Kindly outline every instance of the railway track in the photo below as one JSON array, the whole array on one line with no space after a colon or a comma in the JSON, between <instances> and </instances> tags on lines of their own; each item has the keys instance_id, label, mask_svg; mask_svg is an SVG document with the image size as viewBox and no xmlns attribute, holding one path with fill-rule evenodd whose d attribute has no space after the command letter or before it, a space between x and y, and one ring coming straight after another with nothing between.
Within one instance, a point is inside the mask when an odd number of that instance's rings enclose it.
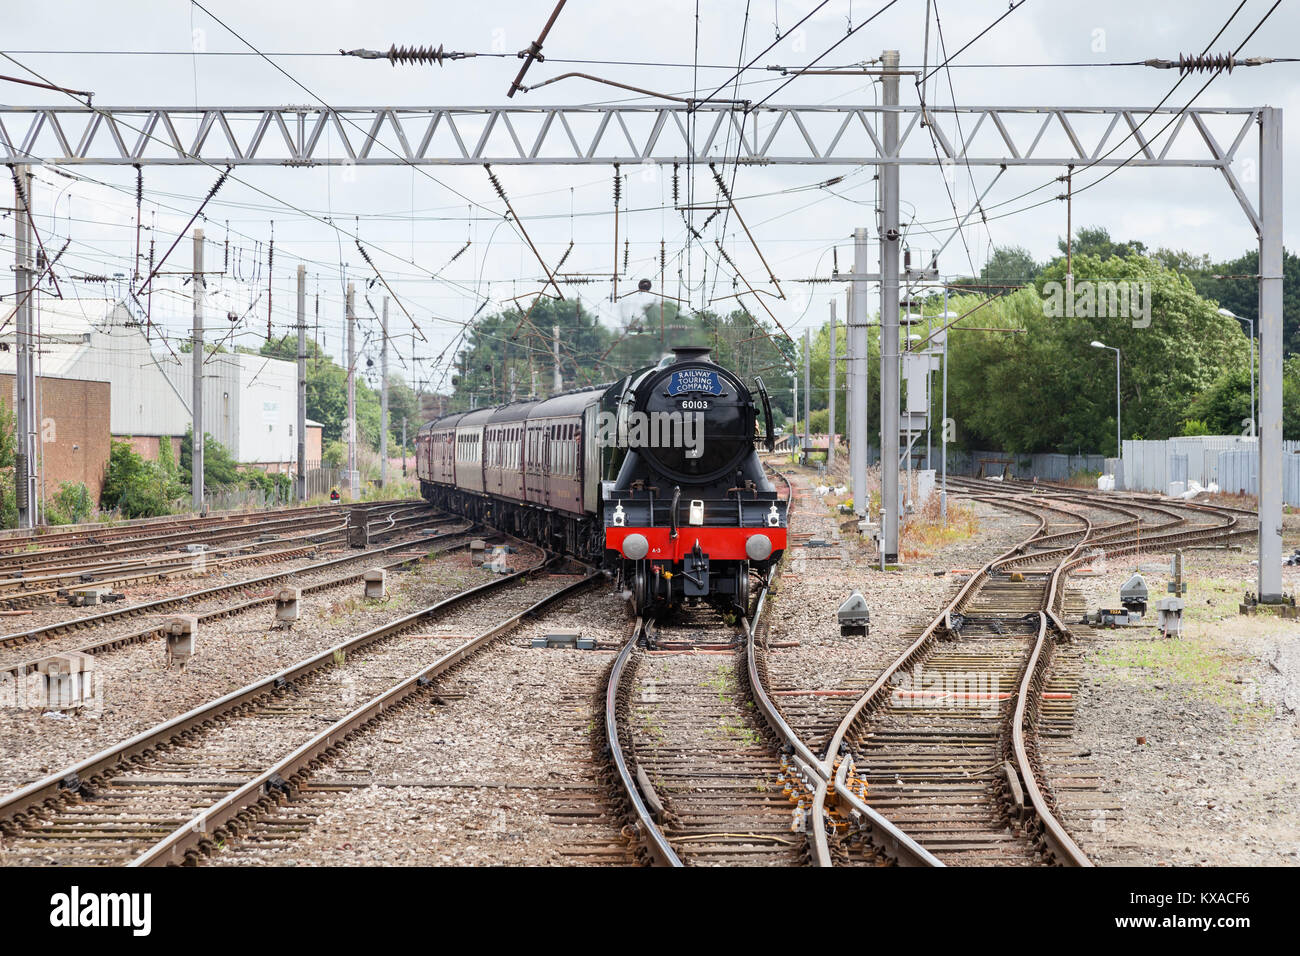
<instances>
[{"instance_id":1,"label":"railway track","mask_svg":"<svg viewBox=\"0 0 1300 956\"><path fill-rule=\"evenodd\" d=\"M0 799L0 864L148 864L188 862L214 850L294 792L295 785L344 741L428 691L433 679L470 657L531 614L594 580L565 576L559 584L547 576L530 577L553 563L540 557L528 567L371 630L160 725ZM494 624L451 650L433 655L430 629L472 627L488 615Z\"/></svg>"},{"instance_id":2,"label":"railway track","mask_svg":"<svg viewBox=\"0 0 1300 956\"><path fill-rule=\"evenodd\" d=\"M475 529L466 521L460 526L423 539L403 541L228 585L221 585L137 607L146 609L125 618L114 618L113 623L147 614L156 614L179 605L196 616L200 625L268 606L276 600L274 585L345 565L365 565L345 573L302 585L298 591L304 597L361 581L366 570L376 567L389 571L404 570L432 556L466 547ZM0 679L7 677L17 680L36 670L54 654L83 653L92 656L161 638L164 622L159 621L143 628L116 632L92 642L67 647L47 648L37 657L0 664ZM233 594L244 598L232 604L224 600ZM380 556L397 555L393 560L377 561ZM106 622L100 621L90 628L98 631Z\"/></svg>"},{"instance_id":3,"label":"railway track","mask_svg":"<svg viewBox=\"0 0 1300 956\"><path fill-rule=\"evenodd\" d=\"M45 528L35 531L9 531L0 536L0 556L28 550L33 546L47 548L68 544L84 544L87 537L94 537L98 542L108 543L125 539L144 539L156 534L179 530L201 531L202 529L238 523L252 524L272 518L294 515L309 518L314 515L345 513L351 505L328 504L314 506L286 507L244 512L233 511L216 513L205 516L191 515L158 519L136 519L113 525L97 523L81 525L72 530L55 531Z\"/></svg>"},{"instance_id":4,"label":"railway track","mask_svg":"<svg viewBox=\"0 0 1300 956\"><path fill-rule=\"evenodd\" d=\"M268 523L258 523L170 545L169 551L161 551L154 540L121 545L115 557L80 555L71 559L57 555L43 555L41 566L8 570L12 577L0 579L0 604L13 609L48 603L64 595L69 585L102 585L155 580L192 573L201 573L211 565L236 566L286 560L347 535L352 516L372 517L371 513L357 511L341 516L327 516L310 520L279 519ZM400 526L416 525L428 512L427 505L402 505L382 510L368 522L373 533L381 534ZM196 544L205 545L201 558L185 549ZM210 547L216 541L238 542L226 548ZM325 523L324 529L309 530Z\"/></svg>"},{"instance_id":5,"label":"railway track","mask_svg":"<svg viewBox=\"0 0 1300 956\"><path fill-rule=\"evenodd\" d=\"M602 775L604 764L593 728L603 704L592 694L618 645L604 636L608 612L621 604L615 595L595 593L580 583L459 666L431 676L426 695L348 742L297 782L292 798L271 809L224 851L211 857L211 865L246 867L308 862L319 865L394 864L623 866L634 862ZM593 650L539 648L535 641L559 628L603 635ZM480 628L494 628L498 621L485 610ZM402 834L396 842L381 836L395 829Z\"/></svg>"},{"instance_id":6,"label":"railway track","mask_svg":"<svg viewBox=\"0 0 1300 956\"><path fill-rule=\"evenodd\" d=\"M24 631L0 635L0 649L38 646L55 637L87 630L95 630L130 619L191 607L195 603L206 602L268 588L297 576L350 563L372 561L375 555L412 547L413 542L400 542L395 544L328 559L306 565L115 609L67 619ZM121 646L115 635L97 642L104 647ZM436 524L455 519L430 517L421 524ZM274 600L273 595L264 595L256 602L264 604ZM359 575L352 575L335 583L344 583L359 579ZM466 523L456 534L466 532L470 526ZM143 633L147 636L155 632L150 630Z\"/></svg>"},{"instance_id":7,"label":"railway track","mask_svg":"<svg viewBox=\"0 0 1300 956\"><path fill-rule=\"evenodd\" d=\"M1042 785L1037 753L1039 733L1061 733L1071 722L1075 688L1069 671L1053 675L1051 665L1058 640L1069 636L1063 623L1066 575L1098 552L1113 555L1170 548L1242 533L1239 516L1202 507L1186 509L1208 519L1194 524L1165 503L1100 501L1091 495L1003 493L978 497L1034 517L1038 527L1025 539L976 571L909 647L858 697L825 742L809 826L815 835L830 834L817 862L1012 865L1056 864L1087 866L1089 862L1055 816L1053 795ZM864 808L878 812L914 841L902 853L893 833L881 840L875 824L864 824ZM1101 523L1088 513L1118 513L1118 519ZM1154 516L1144 533L1144 514Z\"/></svg>"}]
</instances>

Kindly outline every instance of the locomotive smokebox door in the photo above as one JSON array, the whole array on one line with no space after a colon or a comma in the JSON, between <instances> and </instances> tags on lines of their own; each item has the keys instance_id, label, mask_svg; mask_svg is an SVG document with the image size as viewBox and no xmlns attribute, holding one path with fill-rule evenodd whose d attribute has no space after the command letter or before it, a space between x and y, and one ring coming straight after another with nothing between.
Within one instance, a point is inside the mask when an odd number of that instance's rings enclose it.
<instances>
[{"instance_id":1,"label":"locomotive smokebox door","mask_svg":"<svg viewBox=\"0 0 1300 956\"><path fill-rule=\"evenodd\" d=\"M869 629L869 610L865 599L860 592L855 590L847 600L840 605L837 614L842 636L866 636Z\"/></svg>"}]
</instances>

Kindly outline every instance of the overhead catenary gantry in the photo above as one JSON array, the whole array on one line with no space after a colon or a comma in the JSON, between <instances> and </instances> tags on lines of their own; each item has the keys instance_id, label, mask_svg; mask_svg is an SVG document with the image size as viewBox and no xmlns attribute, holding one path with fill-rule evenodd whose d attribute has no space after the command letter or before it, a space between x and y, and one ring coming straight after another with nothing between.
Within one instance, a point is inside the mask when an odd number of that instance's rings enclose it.
<instances>
[{"instance_id":1,"label":"overhead catenary gantry","mask_svg":"<svg viewBox=\"0 0 1300 956\"><path fill-rule=\"evenodd\" d=\"M373 166L703 164L842 166L1097 167L1207 168L1219 171L1259 237L1259 301L1260 378L1259 599L1267 603L1281 601L1282 352L1282 111L1271 107L1145 107L768 105L747 109L742 105L718 103L585 106L323 107L0 106L0 152L8 164L45 162L65 166ZM898 124L897 145L887 147L878 129ZM854 436L865 445L867 422L857 421ZM1257 131L1258 153L1244 148L1251 131ZM951 118L959 118L960 137L945 132ZM1251 175L1258 179L1258 199L1246 192ZM897 554L897 540L885 542L886 551Z\"/></svg>"}]
</instances>

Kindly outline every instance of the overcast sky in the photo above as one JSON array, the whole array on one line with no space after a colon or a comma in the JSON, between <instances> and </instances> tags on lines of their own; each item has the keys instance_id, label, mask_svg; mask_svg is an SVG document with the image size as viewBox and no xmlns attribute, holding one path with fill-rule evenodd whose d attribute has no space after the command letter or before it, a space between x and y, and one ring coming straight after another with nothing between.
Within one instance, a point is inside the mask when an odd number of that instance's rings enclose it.
<instances>
[{"instance_id":1,"label":"overcast sky","mask_svg":"<svg viewBox=\"0 0 1300 956\"><path fill-rule=\"evenodd\" d=\"M187 1L50 2L5 22L3 74L26 76L19 63L64 86L94 91L96 105L503 105L518 59L484 56L425 68L339 57L336 50L425 44L484 54L526 48L550 14L552 0L480 0L476 3L204 0L209 10L313 92L313 97L260 57L217 55L250 52L240 39ZM374 275L348 238L289 207L331 218L380 248L374 259L430 341L414 342L401 308L390 307L395 369L410 377L412 356L450 358L449 344L481 306L539 290L540 269L479 167L239 170L207 209L208 268L220 268L229 234L232 275L214 280L210 339L227 332L226 311L244 315L233 340L254 346L266 333L266 243L274 219L273 319L278 335L293 325L293 274L299 260L307 263L311 296L320 295L320 334L331 353L341 351L343 273L360 284ZM1178 72L1129 67L1015 68L1024 64L1098 64L1200 52L1235 10L1239 0L1149 2L1029 0L953 60L928 86L927 102L940 105L1154 106L1176 82ZM569 0L526 83L576 69L668 94L711 91L732 73L711 67L749 60L816 6L816 2L705 0L662 0L651 4ZM790 296L771 307L792 332L826 319L830 289L785 280L829 275L833 246L846 269L855 225L875 231L873 168L741 166L731 189L764 255ZM1226 258L1256 246L1255 234L1219 174L1211 170L1124 170L1074 200L1074 226L1105 225L1114 236ZM706 246L687 251L685 226L672 208L669 176L628 168L619 244L630 238L630 276L620 281L622 293L642 274L657 282L660 241L669 251L666 291L699 306L732 292L730 275L698 279L717 238L755 286L767 275L733 216L710 224ZM611 167L499 167L497 173L542 255L553 265L574 241L565 271L609 274L614 256ZM110 274L130 270L135 240L134 171L102 167L80 170L118 189L71 182L45 170L36 202L47 244L74 239L62 263L74 272ZM988 193L988 224L972 220L941 256L941 274L966 274L983 263L992 245L1022 245L1044 260L1065 232L1065 203L1020 210L1060 190L1056 185L1007 203L1064 170L1011 168ZM949 191L936 168L903 168L900 182L907 243L919 254L939 245L992 179L994 169L955 170ZM1196 101L1203 106L1275 105L1287 111L1286 156L1297 155L1299 64L1277 64L1220 75ZM862 62L898 48L905 66L922 64L927 0L900 0L826 56L825 66ZM210 169L150 167L145 170L145 216L162 254L213 182ZM832 0L755 64L802 67L876 12L884 2ZM874 78L807 76L786 85L769 103L872 105L880 98ZM1008 9L1006 0L943 0L937 4L946 51L953 53ZM514 98L512 106L647 100L630 93L572 78ZM1285 0L1240 55L1288 56L1300 31L1300 3ZM1211 52L1234 50L1272 6L1272 0L1247 0ZM565 289L612 322L637 299L610 305L608 279ZM173 335L189 327L188 290L176 289L154 303ZM759 101L787 78L755 68L728 95ZM67 105L61 94L0 82L0 102ZM1300 207L1288 176L1285 217L1287 246L1295 249ZM563 64L561 58L682 63L685 67ZM1206 79L1194 75L1179 87L1167 105L1183 107ZM712 202L716 192L707 168L696 173L696 200ZM929 64L935 64L939 40L931 3ZM187 268L191 251L185 242L168 265ZM12 250L12 219L4 219L0 249ZM915 84L903 79L902 102L917 103ZM104 51L165 51L181 55L103 55ZM847 177L830 189L807 188L842 173ZM1250 135L1241 156L1254 158L1256 137ZM1251 168L1237 164L1252 196ZM469 239L471 246L453 265L445 264ZM96 286L69 284L83 295L95 295ZM383 289L368 290L376 309ZM1099 178L1090 170L1075 185Z\"/></svg>"}]
</instances>

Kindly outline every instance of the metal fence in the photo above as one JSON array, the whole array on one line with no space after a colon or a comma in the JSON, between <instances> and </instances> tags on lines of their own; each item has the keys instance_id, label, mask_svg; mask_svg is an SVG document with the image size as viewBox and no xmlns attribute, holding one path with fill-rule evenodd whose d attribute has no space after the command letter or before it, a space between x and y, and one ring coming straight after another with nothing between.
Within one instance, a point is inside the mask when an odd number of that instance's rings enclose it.
<instances>
[{"instance_id":1,"label":"metal fence","mask_svg":"<svg viewBox=\"0 0 1300 956\"><path fill-rule=\"evenodd\" d=\"M1167 493L1172 482L1199 483L1203 488L1215 483L1225 493L1258 495L1259 442L1253 438L1238 436L1197 436L1155 440L1126 440L1123 444L1123 489ZM1300 441L1284 441L1283 446L1283 498L1288 505L1300 505Z\"/></svg>"},{"instance_id":2,"label":"metal fence","mask_svg":"<svg viewBox=\"0 0 1300 956\"><path fill-rule=\"evenodd\" d=\"M1104 456L1087 454L1071 455L1060 453L1038 453L1027 455L1018 455L992 450L974 450L967 452L950 449L948 455L948 473L957 475L977 476L983 464L985 475L1001 475L1007 472L1013 477L1021 479L1037 478L1048 481L1064 481L1081 472L1102 473L1105 461ZM937 466L940 452L936 449L935 460Z\"/></svg>"},{"instance_id":3,"label":"metal fence","mask_svg":"<svg viewBox=\"0 0 1300 956\"><path fill-rule=\"evenodd\" d=\"M292 488L281 491L267 492L260 488L237 488L210 492L204 495L204 502L210 511L232 510L246 508L280 507L291 504L294 498Z\"/></svg>"},{"instance_id":4,"label":"metal fence","mask_svg":"<svg viewBox=\"0 0 1300 956\"><path fill-rule=\"evenodd\" d=\"M1259 484L1259 456L1252 450L1220 452L1217 465L1220 490L1226 493L1257 496ZM1292 450L1283 456L1283 500L1286 505L1300 506L1300 453Z\"/></svg>"},{"instance_id":5,"label":"metal fence","mask_svg":"<svg viewBox=\"0 0 1300 956\"><path fill-rule=\"evenodd\" d=\"M1220 478L1220 456L1224 453L1246 452L1258 455L1256 439L1237 436L1196 436L1156 440L1127 440L1123 442L1123 462L1124 488L1128 490L1167 493L1171 482L1196 482L1205 487L1213 483L1223 484Z\"/></svg>"}]
</instances>

